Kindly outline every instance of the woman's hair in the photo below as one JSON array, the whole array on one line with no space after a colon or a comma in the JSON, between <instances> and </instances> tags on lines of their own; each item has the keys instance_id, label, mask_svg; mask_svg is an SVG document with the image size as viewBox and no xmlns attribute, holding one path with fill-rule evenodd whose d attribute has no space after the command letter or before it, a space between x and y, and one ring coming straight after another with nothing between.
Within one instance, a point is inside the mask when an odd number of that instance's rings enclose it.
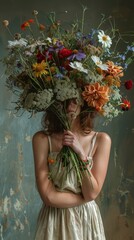
<instances>
[{"instance_id":1,"label":"woman's hair","mask_svg":"<svg viewBox=\"0 0 134 240\"><path fill-rule=\"evenodd\" d=\"M42 118L42 123L43 129L45 132L45 133L50 135L54 133L61 133L65 130L64 127L54 112L51 111L51 108L48 108L44 114ZM79 115L78 114L80 121L80 125L81 129L84 134L87 134L93 129L94 125L94 118L96 117L97 113L94 108L90 108L89 110L89 105L88 107L86 103L81 107L81 111ZM69 103L69 101L66 101L66 107Z\"/></svg>"}]
</instances>

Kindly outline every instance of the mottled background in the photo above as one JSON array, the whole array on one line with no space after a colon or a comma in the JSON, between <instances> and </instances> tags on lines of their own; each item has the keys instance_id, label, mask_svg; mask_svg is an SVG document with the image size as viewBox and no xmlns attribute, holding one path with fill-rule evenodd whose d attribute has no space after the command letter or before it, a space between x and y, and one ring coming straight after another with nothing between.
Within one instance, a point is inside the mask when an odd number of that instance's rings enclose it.
<instances>
[{"instance_id":1,"label":"mottled background","mask_svg":"<svg viewBox=\"0 0 134 240\"><path fill-rule=\"evenodd\" d=\"M0 218L0 240L32 240L34 235L36 223L41 201L36 190L34 174L34 170L31 140L32 136L41 126L40 124L41 114L37 115L32 118L25 112L20 118L13 111L13 106L14 96L9 92L5 86L5 78L3 66L0 64L0 128ZM100 125L95 128L108 132L112 139L112 148L107 177L101 194L98 200L104 223L107 240L133 240L134 238L134 157L134 89L131 89L130 98L133 105L130 111L115 120L107 126L103 127L100 119ZM50 1L40 0L36 1L28 0L0 0L0 21L7 18L10 22L10 28L13 33L20 31L20 25L23 21L32 17L32 12L34 9L39 11L40 19L43 19L46 14L51 11L55 11L57 15L65 24L71 21L74 17L81 17L82 11L82 4L88 7L85 26L88 30L93 26L97 26L101 18L101 12L107 16L111 15L115 17L116 25L122 32L129 31L134 31L134 5L133 0L113 0L109 1L105 0L66 0ZM0 58L6 54L7 39L11 38L0 24ZM134 79L133 65L129 69L126 75L127 79Z\"/></svg>"}]
</instances>

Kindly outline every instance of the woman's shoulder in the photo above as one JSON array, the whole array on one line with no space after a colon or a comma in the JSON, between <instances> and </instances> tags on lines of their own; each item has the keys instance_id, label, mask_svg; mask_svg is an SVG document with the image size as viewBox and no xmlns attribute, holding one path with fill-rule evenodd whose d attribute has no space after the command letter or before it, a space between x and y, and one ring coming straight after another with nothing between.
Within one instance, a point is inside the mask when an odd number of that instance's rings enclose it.
<instances>
[{"instance_id":1,"label":"woman's shoulder","mask_svg":"<svg viewBox=\"0 0 134 240\"><path fill-rule=\"evenodd\" d=\"M46 135L44 131L39 131L37 132L33 135L32 140L33 142L36 141L44 140L48 138L48 137L47 133Z\"/></svg>"},{"instance_id":2,"label":"woman's shoulder","mask_svg":"<svg viewBox=\"0 0 134 240\"><path fill-rule=\"evenodd\" d=\"M100 141L103 142L107 142L108 144L108 141L110 145L111 143L111 138L109 134L105 132L96 132L97 134L97 139L100 143Z\"/></svg>"}]
</instances>

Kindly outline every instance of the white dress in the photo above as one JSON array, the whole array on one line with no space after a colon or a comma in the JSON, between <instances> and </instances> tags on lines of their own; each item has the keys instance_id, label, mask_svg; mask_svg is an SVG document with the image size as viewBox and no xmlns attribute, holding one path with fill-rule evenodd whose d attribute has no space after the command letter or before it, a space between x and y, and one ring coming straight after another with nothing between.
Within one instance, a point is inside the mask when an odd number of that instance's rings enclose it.
<instances>
[{"instance_id":1,"label":"white dress","mask_svg":"<svg viewBox=\"0 0 134 240\"><path fill-rule=\"evenodd\" d=\"M77 207L67 208L62 208L48 207L43 204L39 214L36 233L35 240L105 240L105 237L103 225L100 213L98 206L94 200ZM65 177L66 173L63 167L58 164L54 163L49 165L50 172L52 169L52 178L55 185L58 191L67 192L71 191L77 194L81 192L80 184L79 186L76 174L74 170L71 170L69 174ZM95 133L92 139L91 146L89 153L91 159L92 153L96 139L98 133ZM51 140L49 136L50 152L49 157L55 160L58 153L56 152L52 152L51 147Z\"/></svg>"}]
</instances>

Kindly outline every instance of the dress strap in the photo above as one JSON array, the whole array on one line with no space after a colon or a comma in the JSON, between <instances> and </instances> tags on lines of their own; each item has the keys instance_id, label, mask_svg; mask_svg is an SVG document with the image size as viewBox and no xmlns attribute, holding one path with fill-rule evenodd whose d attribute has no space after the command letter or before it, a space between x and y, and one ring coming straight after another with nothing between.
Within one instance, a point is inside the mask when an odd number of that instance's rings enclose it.
<instances>
[{"instance_id":1,"label":"dress strap","mask_svg":"<svg viewBox=\"0 0 134 240\"><path fill-rule=\"evenodd\" d=\"M88 157L92 157L92 155L95 144L98 132L96 132L93 136L91 140L91 145L88 155Z\"/></svg>"},{"instance_id":2,"label":"dress strap","mask_svg":"<svg viewBox=\"0 0 134 240\"><path fill-rule=\"evenodd\" d=\"M49 151L51 154L52 150L52 146L51 139L50 135L48 135L48 139L49 147Z\"/></svg>"}]
</instances>

